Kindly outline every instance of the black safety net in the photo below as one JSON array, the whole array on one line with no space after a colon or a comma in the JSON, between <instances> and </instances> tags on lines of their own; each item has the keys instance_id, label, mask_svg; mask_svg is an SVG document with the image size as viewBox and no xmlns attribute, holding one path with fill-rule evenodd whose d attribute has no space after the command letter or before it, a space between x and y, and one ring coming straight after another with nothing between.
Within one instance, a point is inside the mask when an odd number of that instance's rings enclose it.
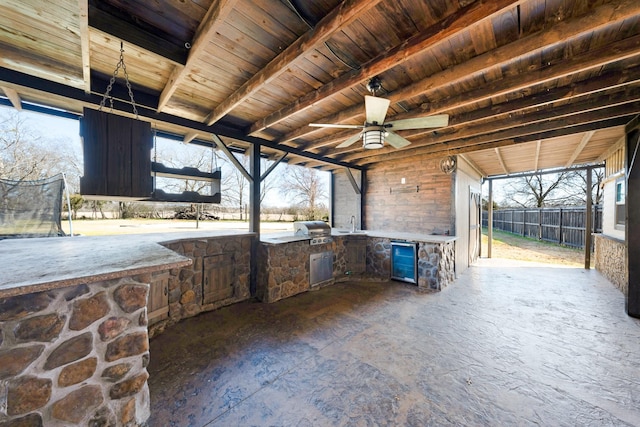
<instances>
[{"instance_id":1,"label":"black safety net","mask_svg":"<svg viewBox=\"0 0 640 427\"><path fill-rule=\"evenodd\" d=\"M0 179L0 238L17 238L65 236L61 226L61 213L63 206L62 198L64 189L64 179L62 175L58 175L51 178L34 181L16 181Z\"/></svg>"}]
</instances>

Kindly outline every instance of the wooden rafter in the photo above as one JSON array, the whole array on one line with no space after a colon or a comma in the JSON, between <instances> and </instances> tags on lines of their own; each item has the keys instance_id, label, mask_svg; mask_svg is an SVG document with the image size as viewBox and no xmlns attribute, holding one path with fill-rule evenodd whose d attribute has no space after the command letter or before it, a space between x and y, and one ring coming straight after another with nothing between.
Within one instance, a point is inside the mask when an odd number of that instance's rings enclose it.
<instances>
[{"instance_id":1,"label":"wooden rafter","mask_svg":"<svg viewBox=\"0 0 640 427\"><path fill-rule=\"evenodd\" d=\"M239 0L217 0L212 2L204 18L201 22L197 30L185 65L176 65L173 70L160 96L157 111L160 111L165 107L177 88L187 77L192 70L196 61L204 51L212 35L217 31L236 4Z\"/></svg>"},{"instance_id":2,"label":"wooden rafter","mask_svg":"<svg viewBox=\"0 0 640 427\"><path fill-rule=\"evenodd\" d=\"M574 162L584 149L588 143L591 139L595 132L596 131L585 132L580 142L574 151L569 159L563 167L568 168L572 166Z\"/></svg>"},{"instance_id":3,"label":"wooden rafter","mask_svg":"<svg viewBox=\"0 0 640 427\"><path fill-rule=\"evenodd\" d=\"M534 171L538 171L539 167L539 161L540 157L541 145L542 141L540 140L539 139L536 143L536 149L534 161Z\"/></svg>"},{"instance_id":4,"label":"wooden rafter","mask_svg":"<svg viewBox=\"0 0 640 427\"><path fill-rule=\"evenodd\" d=\"M600 6L589 11L586 15L560 22L554 26L475 57L461 64L449 68L403 88L395 91L386 96L393 103L417 96L435 92L469 76L502 66L511 62L516 58L556 46L568 40L574 39L616 22L621 22L626 19L640 13L640 3L632 0L619 0ZM356 105L335 114L321 118L315 121L325 123L338 123L363 115L362 105ZM311 133L319 131L319 128L302 127L283 136L279 141L284 142L299 138ZM400 116L396 118L408 118L424 115L424 110L407 115Z\"/></svg>"},{"instance_id":5,"label":"wooden rafter","mask_svg":"<svg viewBox=\"0 0 640 427\"><path fill-rule=\"evenodd\" d=\"M481 140L471 141L455 143L442 144L431 147L427 150L419 148L413 148L402 150L398 150L394 153L377 154L360 160L354 164L364 167L369 164L386 161L391 161L425 155L429 158L464 153L468 153L528 142L535 141L539 139L546 139L599 129L623 125L629 121L632 115L613 118L606 118L574 126L559 126L554 129L510 138L487 142Z\"/></svg>"},{"instance_id":6,"label":"wooden rafter","mask_svg":"<svg viewBox=\"0 0 640 427\"><path fill-rule=\"evenodd\" d=\"M452 132L456 129L463 129L479 122L493 121L507 117L519 117L519 113L524 113L531 110L540 111L544 107L551 108L553 103L560 99L565 101L580 102L579 98L618 88L623 91L624 86L637 86L640 82L640 67L633 68L609 73L594 81L580 81L567 86L559 87L545 92L480 109L473 110L459 115L450 116L449 125L443 132L447 133ZM332 146L352 135L349 131L340 132L315 140L313 144L305 148L309 150L316 150L323 147ZM407 137L422 135L431 132L427 130L417 130L403 134ZM408 118L414 115L411 113L398 115L393 119ZM331 149L335 152L345 152L352 151L352 149L339 150Z\"/></svg>"},{"instance_id":7,"label":"wooden rafter","mask_svg":"<svg viewBox=\"0 0 640 427\"><path fill-rule=\"evenodd\" d=\"M436 144L429 144L431 150L432 149L443 146L457 148L467 145L472 146L505 139L513 139L530 135L536 135L540 133L573 127L594 122L598 122L608 118L628 117L636 114L640 112L640 101L620 106L592 111L586 113L559 117L547 120L541 123L536 123L502 131L479 135L473 137L461 139L457 139L447 142ZM367 156L348 156L340 159L344 161L353 162ZM408 150L396 150L380 149L381 155L393 155L395 152ZM412 144L410 147L414 149L427 148L422 145Z\"/></svg>"},{"instance_id":8,"label":"wooden rafter","mask_svg":"<svg viewBox=\"0 0 640 427\"><path fill-rule=\"evenodd\" d=\"M479 175L483 177L487 177L488 176L486 172L481 168L471 159L466 155L464 153L460 153L459 156L460 157L472 167Z\"/></svg>"},{"instance_id":9,"label":"wooden rafter","mask_svg":"<svg viewBox=\"0 0 640 427\"><path fill-rule=\"evenodd\" d=\"M11 88L4 86L0 86L0 87L7 97L11 103L14 108L19 111L23 110L22 109L21 99L17 91Z\"/></svg>"},{"instance_id":10,"label":"wooden rafter","mask_svg":"<svg viewBox=\"0 0 640 427\"><path fill-rule=\"evenodd\" d=\"M196 132L190 132L186 134L185 134L182 142L185 144L187 144L194 140L196 137L197 139L198 133Z\"/></svg>"},{"instance_id":11,"label":"wooden rafter","mask_svg":"<svg viewBox=\"0 0 640 427\"><path fill-rule=\"evenodd\" d=\"M560 119L564 119L569 123L586 116L585 113L594 112L593 117L599 117L603 110L607 112L622 111L624 116L634 110L640 101L640 87L630 91L623 91L596 99L582 102L576 102L553 108L533 109L528 112L514 116L504 115L498 118L475 125L460 127L456 131L448 132L439 131L435 135L432 130L421 139L414 141L412 145L416 147L425 146L472 138L491 138L498 135L517 133L526 128L533 128L544 129L548 126L553 126ZM343 158L351 161L367 155L357 148L333 149L334 154L348 154ZM396 150L391 147L387 147L380 150L382 152L392 152Z\"/></svg>"},{"instance_id":12,"label":"wooden rafter","mask_svg":"<svg viewBox=\"0 0 640 427\"><path fill-rule=\"evenodd\" d=\"M370 78L396 66L428 48L445 41L472 25L519 3L517 0L497 0L489 1L475 2L461 9L423 32L412 37L394 48L363 65L360 69L347 73L266 117L253 124L249 130L250 134L271 126L305 109L326 98L334 95L343 90L356 85Z\"/></svg>"},{"instance_id":13,"label":"wooden rafter","mask_svg":"<svg viewBox=\"0 0 640 427\"><path fill-rule=\"evenodd\" d=\"M497 147L495 148L494 148L497 158L505 174L505 175L509 175L510 173L505 163L502 155L499 148Z\"/></svg>"},{"instance_id":14,"label":"wooden rafter","mask_svg":"<svg viewBox=\"0 0 640 427\"><path fill-rule=\"evenodd\" d=\"M338 31L368 10L376 6L382 0L355 0L344 2L321 20L315 27L300 37L270 62L211 112L205 121L210 125L216 122L239 104L261 89L270 82L277 77L307 52L325 41Z\"/></svg>"},{"instance_id":15,"label":"wooden rafter","mask_svg":"<svg viewBox=\"0 0 640 427\"><path fill-rule=\"evenodd\" d=\"M80 45L82 61L82 75L84 83L84 87L85 93L90 93L91 89L91 76L90 53L90 34L88 21L89 11L88 0L78 0L79 14L78 13L79 29Z\"/></svg>"}]
</instances>

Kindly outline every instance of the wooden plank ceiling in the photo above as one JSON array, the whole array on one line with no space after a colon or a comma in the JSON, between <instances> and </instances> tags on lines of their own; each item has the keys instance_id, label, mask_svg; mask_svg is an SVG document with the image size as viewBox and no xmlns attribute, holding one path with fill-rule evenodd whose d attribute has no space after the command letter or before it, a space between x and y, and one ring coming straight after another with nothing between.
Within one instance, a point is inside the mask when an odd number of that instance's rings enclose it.
<instances>
[{"instance_id":1,"label":"wooden plank ceiling","mask_svg":"<svg viewBox=\"0 0 640 427\"><path fill-rule=\"evenodd\" d=\"M640 2L636 0L431 0L47 0L4 0L0 5L0 89L1 101L19 108L39 104L80 114L83 106L96 108L119 59L122 41L127 72L142 119L152 121L157 129L211 144L213 132L230 145L242 150L259 141L264 154L276 156L289 150L288 162L332 169L346 165L363 169L375 163L425 154L434 158L463 153L485 176L593 162L622 136L622 126L640 112ZM376 95L391 100L387 121L448 113L449 125L443 128L397 131L412 144L399 150L388 145L378 150L364 150L359 142L343 149L336 147L359 130L309 127L310 122L363 125L366 84L374 76L381 78L382 88ZM130 112L120 70L114 90L116 112Z\"/></svg>"}]
</instances>

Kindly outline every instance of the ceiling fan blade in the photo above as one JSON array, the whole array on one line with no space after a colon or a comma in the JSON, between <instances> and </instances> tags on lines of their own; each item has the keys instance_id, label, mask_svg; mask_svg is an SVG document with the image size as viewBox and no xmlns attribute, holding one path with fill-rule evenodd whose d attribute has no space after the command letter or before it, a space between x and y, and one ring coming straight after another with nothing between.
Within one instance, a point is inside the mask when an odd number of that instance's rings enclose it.
<instances>
[{"instance_id":1,"label":"ceiling fan blade","mask_svg":"<svg viewBox=\"0 0 640 427\"><path fill-rule=\"evenodd\" d=\"M376 123L382 125L384 122L390 102L388 99L365 95L365 102L366 122L371 124Z\"/></svg>"},{"instance_id":2,"label":"ceiling fan blade","mask_svg":"<svg viewBox=\"0 0 640 427\"><path fill-rule=\"evenodd\" d=\"M350 146L360 139L361 135L362 134L358 133L349 138L337 146L336 148L344 148Z\"/></svg>"},{"instance_id":3,"label":"ceiling fan blade","mask_svg":"<svg viewBox=\"0 0 640 427\"><path fill-rule=\"evenodd\" d=\"M307 126L314 127L334 128L355 129L360 129L364 127L361 125L340 124L327 124L311 123Z\"/></svg>"},{"instance_id":4,"label":"ceiling fan blade","mask_svg":"<svg viewBox=\"0 0 640 427\"><path fill-rule=\"evenodd\" d=\"M402 148L407 146L411 144L408 140L392 132L388 132L388 134L385 139L386 142L392 146L396 148Z\"/></svg>"},{"instance_id":5,"label":"ceiling fan blade","mask_svg":"<svg viewBox=\"0 0 640 427\"><path fill-rule=\"evenodd\" d=\"M425 128L433 128L444 127L448 125L449 115L445 114L438 115L435 115L408 119L404 119L388 122L387 125L391 125L390 128L394 130L420 129Z\"/></svg>"}]
</instances>

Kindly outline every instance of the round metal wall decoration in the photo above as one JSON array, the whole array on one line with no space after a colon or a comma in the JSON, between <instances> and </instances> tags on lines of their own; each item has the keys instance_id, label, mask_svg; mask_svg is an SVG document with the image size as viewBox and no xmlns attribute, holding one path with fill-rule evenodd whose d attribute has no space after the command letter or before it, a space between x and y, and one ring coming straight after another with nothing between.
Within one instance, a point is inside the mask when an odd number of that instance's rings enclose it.
<instances>
[{"instance_id":1,"label":"round metal wall decoration","mask_svg":"<svg viewBox=\"0 0 640 427\"><path fill-rule=\"evenodd\" d=\"M440 161L440 167L441 171L447 174L450 174L455 170L456 166L456 158L453 156L447 156Z\"/></svg>"}]
</instances>

